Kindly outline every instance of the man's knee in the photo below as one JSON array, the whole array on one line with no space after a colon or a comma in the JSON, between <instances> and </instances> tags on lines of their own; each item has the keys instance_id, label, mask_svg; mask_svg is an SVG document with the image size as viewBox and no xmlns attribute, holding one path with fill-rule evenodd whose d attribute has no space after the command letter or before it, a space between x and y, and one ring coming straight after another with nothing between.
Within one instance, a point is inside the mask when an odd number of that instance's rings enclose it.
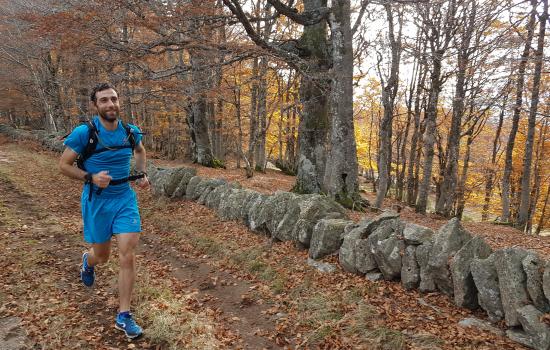
<instances>
[{"instance_id":1,"label":"man's knee","mask_svg":"<svg viewBox=\"0 0 550 350\"><path fill-rule=\"evenodd\" d=\"M104 264L108 262L109 260L110 255L109 252L105 253L106 252L103 252L99 253L95 253L94 255L96 262L96 264Z\"/></svg>"},{"instance_id":2,"label":"man's knee","mask_svg":"<svg viewBox=\"0 0 550 350\"><path fill-rule=\"evenodd\" d=\"M135 253L133 249L128 250L123 252L119 252L119 262L121 267L131 267L134 265L135 257Z\"/></svg>"},{"instance_id":3,"label":"man's knee","mask_svg":"<svg viewBox=\"0 0 550 350\"><path fill-rule=\"evenodd\" d=\"M110 246L110 242L107 243L97 244L92 245L94 265L95 264L103 264L108 262L109 260L110 255L111 251Z\"/></svg>"}]
</instances>

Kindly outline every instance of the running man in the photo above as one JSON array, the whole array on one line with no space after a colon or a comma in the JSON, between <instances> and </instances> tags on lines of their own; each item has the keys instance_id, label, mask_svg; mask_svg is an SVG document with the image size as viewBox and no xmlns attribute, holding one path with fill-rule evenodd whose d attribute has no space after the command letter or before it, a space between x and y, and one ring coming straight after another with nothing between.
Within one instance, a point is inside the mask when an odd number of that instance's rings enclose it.
<instances>
[{"instance_id":1,"label":"running man","mask_svg":"<svg viewBox=\"0 0 550 350\"><path fill-rule=\"evenodd\" d=\"M89 123L76 127L64 142L66 147L60 159L59 167L62 174L85 183L81 197L81 207L83 222L84 240L91 244L91 248L83 254L80 277L83 284L90 287L94 284L95 276L94 266L108 262L111 251L111 237L117 235L120 268L118 281L119 299L119 311L116 317L115 327L125 332L126 336L131 339L139 337L142 333L142 328L136 324L130 312L131 297L135 279L135 250L138 244L141 226L136 196L128 181L132 148L135 156L135 169L145 175L136 181L136 185L145 189L150 185L145 172L146 166L146 152L141 142L140 130L136 126L124 124L119 119L120 107L117 91L108 83L101 83L94 87L90 97L97 114ZM95 142L90 135L97 132L95 151L90 154L85 152L87 144ZM79 155L88 154L80 168L73 166Z\"/></svg>"}]
</instances>

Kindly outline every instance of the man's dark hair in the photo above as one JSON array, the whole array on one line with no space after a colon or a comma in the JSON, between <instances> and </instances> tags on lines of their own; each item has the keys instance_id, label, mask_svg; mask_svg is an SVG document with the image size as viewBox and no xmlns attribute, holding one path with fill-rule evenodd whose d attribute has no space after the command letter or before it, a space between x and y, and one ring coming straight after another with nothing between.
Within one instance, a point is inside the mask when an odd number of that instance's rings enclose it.
<instances>
[{"instance_id":1,"label":"man's dark hair","mask_svg":"<svg viewBox=\"0 0 550 350\"><path fill-rule=\"evenodd\" d=\"M118 93L114 87L109 83L107 83L103 82L105 83L100 83L93 87L91 92L90 97L91 101L95 103L97 102L96 93L100 91L103 91L109 89L113 89L118 95Z\"/></svg>"}]
</instances>

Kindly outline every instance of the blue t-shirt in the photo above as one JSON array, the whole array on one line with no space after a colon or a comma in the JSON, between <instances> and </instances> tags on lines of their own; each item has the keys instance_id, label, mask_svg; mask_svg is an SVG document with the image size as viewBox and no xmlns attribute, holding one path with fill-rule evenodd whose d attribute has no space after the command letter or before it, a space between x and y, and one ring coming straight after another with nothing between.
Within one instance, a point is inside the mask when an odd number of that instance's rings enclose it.
<instances>
[{"instance_id":1,"label":"blue t-shirt","mask_svg":"<svg viewBox=\"0 0 550 350\"><path fill-rule=\"evenodd\" d=\"M108 150L93 154L85 160L84 167L87 172L94 174L103 171L107 171L112 178L114 180L128 177L130 172L130 163L132 155L132 149L130 147L120 149ZM109 130L105 129L99 120L99 117L95 116L92 121L98 130L98 143L96 147L96 151L116 146L130 145L127 133L119 120L117 130ZM89 140L89 127L86 125L80 125L74 129L66 139L64 144L75 152L81 154ZM101 197L114 197L124 195L128 193L130 189L130 183L126 182L118 185L111 185L101 191ZM140 129L134 125L128 124L134 133L137 146L141 141ZM88 193L88 185L84 185L83 193ZM97 187L94 184L94 192Z\"/></svg>"}]
</instances>

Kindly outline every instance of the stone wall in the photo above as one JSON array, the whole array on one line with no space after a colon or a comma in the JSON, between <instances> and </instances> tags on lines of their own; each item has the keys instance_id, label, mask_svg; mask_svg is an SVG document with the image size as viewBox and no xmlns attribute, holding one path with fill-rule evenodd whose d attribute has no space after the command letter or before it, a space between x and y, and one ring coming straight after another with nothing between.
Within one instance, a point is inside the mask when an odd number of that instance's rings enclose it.
<instances>
[{"instance_id":1,"label":"stone wall","mask_svg":"<svg viewBox=\"0 0 550 350\"><path fill-rule=\"evenodd\" d=\"M310 259L318 259L331 254L338 254L340 264L344 270L373 280L382 279L400 281L406 290L416 288L423 292L441 292L452 298L457 306L484 310L491 322L505 321L508 337L529 347L541 350L550 350L550 326L542 320L542 316L550 311L550 262L530 251L515 247L493 251L483 239L465 230L458 219L452 219L437 231L401 220L397 213L387 212L373 219L365 219L357 223L350 220L342 206L323 195L302 195L286 192L277 192L271 195L262 194L219 179L209 179L196 176L196 170L191 168L158 168L149 161L147 170L154 195L178 199L194 200L215 210L221 220L239 220L255 232L266 234L278 241L294 241L300 247L308 249ZM61 151L63 146L58 134L53 136L38 132L21 131L0 125L0 131L14 138L32 139L55 151Z\"/></svg>"}]
</instances>

